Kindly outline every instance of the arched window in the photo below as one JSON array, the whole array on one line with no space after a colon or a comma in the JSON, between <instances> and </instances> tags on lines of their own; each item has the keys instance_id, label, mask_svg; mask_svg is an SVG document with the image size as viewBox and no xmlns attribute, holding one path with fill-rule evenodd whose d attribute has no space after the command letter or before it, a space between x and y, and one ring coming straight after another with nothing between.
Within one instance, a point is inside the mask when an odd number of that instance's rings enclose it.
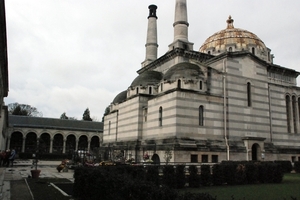
<instances>
[{"instance_id":1,"label":"arched window","mask_svg":"<svg viewBox=\"0 0 300 200\"><path fill-rule=\"evenodd\" d=\"M199 105L199 126L203 126L204 125L203 121L204 123L204 108L202 104L200 107Z\"/></svg>"},{"instance_id":2,"label":"arched window","mask_svg":"<svg viewBox=\"0 0 300 200\"><path fill-rule=\"evenodd\" d=\"M161 106L159 109L159 126L162 126L162 122L163 110Z\"/></svg>"},{"instance_id":3,"label":"arched window","mask_svg":"<svg viewBox=\"0 0 300 200\"><path fill-rule=\"evenodd\" d=\"M287 122L287 126L289 134L291 131L290 116L291 111L290 104L290 98L287 94L286 96L286 108Z\"/></svg>"},{"instance_id":4,"label":"arched window","mask_svg":"<svg viewBox=\"0 0 300 200\"><path fill-rule=\"evenodd\" d=\"M207 52L210 56L211 52L210 51Z\"/></svg>"},{"instance_id":5,"label":"arched window","mask_svg":"<svg viewBox=\"0 0 300 200\"><path fill-rule=\"evenodd\" d=\"M252 54L256 55L255 54L255 49L256 48L252 47Z\"/></svg>"},{"instance_id":6,"label":"arched window","mask_svg":"<svg viewBox=\"0 0 300 200\"><path fill-rule=\"evenodd\" d=\"M232 52L232 47L229 47L229 52Z\"/></svg>"},{"instance_id":7,"label":"arched window","mask_svg":"<svg viewBox=\"0 0 300 200\"><path fill-rule=\"evenodd\" d=\"M181 80L179 79L177 83L177 88L181 88Z\"/></svg>"},{"instance_id":8,"label":"arched window","mask_svg":"<svg viewBox=\"0 0 300 200\"><path fill-rule=\"evenodd\" d=\"M152 87L149 87L149 93L151 96L152 92Z\"/></svg>"},{"instance_id":9,"label":"arched window","mask_svg":"<svg viewBox=\"0 0 300 200\"><path fill-rule=\"evenodd\" d=\"M199 89L202 90L203 88L203 82L201 80L199 83Z\"/></svg>"},{"instance_id":10,"label":"arched window","mask_svg":"<svg viewBox=\"0 0 300 200\"><path fill-rule=\"evenodd\" d=\"M251 107L251 84L249 81L247 84L247 103L248 107Z\"/></svg>"},{"instance_id":11,"label":"arched window","mask_svg":"<svg viewBox=\"0 0 300 200\"><path fill-rule=\"evenodd\" d=\"M136 90L136 94L139 94L139 88L137 86Z\"/></svg>"},{"instance_id":12,"label":"arched window","mask_svg":"<svg viewBox=\"0 0 300 200\"><path fill-rule=\"evenodd\" d=\"M293 120L294 129L294 133L297 133L297 124L296 126L297 122L296 117L297 114L296 111L297 113L296 108L296 98L294 95L292 98L292 106Z\"/></svg>"}]
</instances>

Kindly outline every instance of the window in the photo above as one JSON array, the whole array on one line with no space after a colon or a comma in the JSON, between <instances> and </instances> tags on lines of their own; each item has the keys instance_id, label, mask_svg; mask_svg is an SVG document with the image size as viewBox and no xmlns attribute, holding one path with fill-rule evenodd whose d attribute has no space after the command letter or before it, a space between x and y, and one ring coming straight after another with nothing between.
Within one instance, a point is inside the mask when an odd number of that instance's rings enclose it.
<instances>
[{"instance_id":1,"label":"window","mask_svg":"<svg viewBox=\"0 0 300 200\"><path fill-rule=\"evenodd\" d=\"M194 154L192 154L191 157L191 163L198 163L198 155Z\"/></svg>"},{"instance_id":2,"label":"window","mask_svg":"<svg viewBox=\"0 0 300 200\"><path fill-rule=\"evenodd\" d=\"M162 118L163 110L161 106L159 109L159 126L162 126Z\"/></svg>"},{"instance_id":3,"label":"window","mask_svg":"<svg viewBox=\"0 0 300 200\"><path fill-rule=\"evenodd\" d=\"M147 122L147 117L148 109L146 108L144 108L144 122Z\"/></svg>"},{"instance_id":4,"label":"window","mask_svg":"<svg viewBox=\"0 0 300 200\"><path fill-rule=\"evenodd\" d=\"M211 52L210 51L207 52L210 56Z\"/></svg>"},{"instance_id":5,"label":"window","mask_svg":"<svg viewBox=\"0 0 300 200\"><path fill-rule=\"evenodd\" d=\"M287 124L288 132L291 133L291 129L290 116L291 111L290 102L290 98L287 94L286 96L286 113L287 117L286 115L287 119Z\"/></svg>"},{"instance_id":6,"label":"window","mask_svg":"<svg viewBox=\"0 0 300 200\"><path fill-rule=\"evenodd\" d=\"M199 83L199 89L202 90L203 88L203 82L201 80Z\"/></svg>"},{"instance_id":7,"label":"window","mask_svg":"<svg viewBox=\"0 0 300 200\"><path fill-rule=\"evenodd\" d=\"M292 162L295 162L296 160L296 156L292 156Z\"/></svg>"},{"instance_id":8,"label":"window","mask_svg":"<svg viewBox=\"0 0 300 200\"><path fill-rule=\"evenodd\" d=\"M177 88L181 88L181 80L179 79L177 83Z\"/></svg>"},{"instance_id":9,"label":"window","mask_svg":"<svg viewBox=\"0 0 300 200\"><path fill-rule=\"evenodd\" d=\"M204 110L204 108L201 104L201 106L199 106L199 126L203 126L204 122L203 124L204 118L204 114L203 116Z\"/></svg>"},{"instance_id":10,"label":"window","mask_svg":"<svg viewBox=\"0 0 300 200\"><path fill-rule=\"evenodd\" d=\"M202 155L202 163L208 163L208 155Z\"/></svg>"},{"instance_id":11,"label":"window","mask_svg":"<svg viewBox=\"0 0 300 200\"><path fill-rule=\"evenodd\" d=\"M212 163L218 163L218 155L212 155Z\"/></svg>"},{"instance_id":12,"label":"window","mask_svg":"<svg viewBox=\"0 0 300 200\"><path fill-rule=\"evenodd\" d=\"M232 47L229 47L229 52L232 52Z\"/></svg>"},{"instance_id":13,"label":"window","mask_svg":"<svg viewBox=\"0 0 300 200\"><path fill-rule=\"evenodd\" d=\"M252 54L256 55L255 54L255 49L256 48L252 47Z\"/></svg>"},{"instance_id":14,"label":"window","mask_svg":"<svg viewBox=\"0 0 300 200\"><path fill-rule=\"evenodd\" d=\"M163 91L163 83L161 83L161 91Z\"/></svg>"},{"instance_id":15,"label":"window","mask_svg":"<svg viewBox=\"0 0 300 200\"><path fill-rule=\"evenodd\" d=\"M292 115L293 119L294 131L294 133L297 133L297 122L296 117L297 113L296 108L296 98L294 95L292 98L292 109L293 117Z\"/></svg>"},{"instance_id":16,"label":"window","mask_svg":"<svg viewBox=\"0 0 300 200\"><path fill-rule=\"evenodd\" d=\"M137 86L136 90L136 94L139 94L139 88Z\"/></svg>"},{"instance_id":17,"label":"window","mask_svg":"<svg viewBox=\"0 0 300 200\"><path fill-rule=\"evenodd\" d=\"M247 85L247 103L248 107L251 107L251 83L248 82Z\"/></svg>"},{"instance_id":18,"label":"window","mask_svg":"<svg viewBox=\"0 0 300 200\"><path fill-rule=\"evenodd\" d=\"M152 92L152 87L149 87L149 93L151 96Z\"/></svg>"}]
</instances>

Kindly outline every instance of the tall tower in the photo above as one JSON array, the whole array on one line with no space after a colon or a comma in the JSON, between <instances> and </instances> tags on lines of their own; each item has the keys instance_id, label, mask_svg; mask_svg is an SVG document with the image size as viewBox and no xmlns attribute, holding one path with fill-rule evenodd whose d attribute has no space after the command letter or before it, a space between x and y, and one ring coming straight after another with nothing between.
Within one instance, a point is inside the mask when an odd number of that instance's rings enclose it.
<instances>
[{"instance_id":1,"label":"tall tower","mask_svg":"<svg viewBox=\"0 0 300 200\"><path fill-rule=\"evenodd\" d=\"M176 0L175 9L175 18L173 26L174 28L174 41L169 46L169 50L171 50L175 48L183 48L187 50L193 50L193 43L190 43L188 40L188 26L189 26L187 14L187 5L186 0Z\"/></svg>"},{"instance_id":2,"label":"tall tower","mask_svg":"<svg viewBox=\"0 0 300 200\"><path fill-rule=\"evenodd\" d=\"M157 40L157 18L156 14L157 6L155 5L151 5L147 8L149 8L148 25L147 33L146 46L145 44L146 50L146 56L145 61L142 62L142 67L146 66L147 65L157 59L157 51L158 47Z\"/></svg>"}]
</instances>

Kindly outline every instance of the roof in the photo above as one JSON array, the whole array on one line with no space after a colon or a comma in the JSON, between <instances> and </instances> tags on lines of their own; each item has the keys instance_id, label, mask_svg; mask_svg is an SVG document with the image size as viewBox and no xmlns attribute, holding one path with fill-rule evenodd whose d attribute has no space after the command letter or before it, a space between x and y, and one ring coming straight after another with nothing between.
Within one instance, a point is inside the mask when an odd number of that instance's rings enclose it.
<instances>
[{"instance_id":1,"label":"roof","mask_svg":"<svg viewBox=\"0 0 300 200\"><path fill-rule=\"evenodd\" d=\"M233 45L238 49L240 50L247 49L250 47L255 47L260 49L266 51L267 48L264 43L258 36L253 33L249 31L233 27L233 20L230 15L227 21L227 28L220 31L207 38L203 45L200 47L199 51L202 52L206 52L206 51L211 49L216 52L222 52L226 51L227 44L228 45Z\"/></svg>"},{"instance_id":2,"label":"roof","mask_svg":"<svg viewBox=\"0 0 300 200\"><path fill-rule=\"evenodd\" d=\"M146 71L142 73L137 77L135 78L131 84L131 87L142 86L155 85L159 83L162 79L163 75L161 72L153 71Z\"/></svg>"},{"instance_id":3,"label":"roof","mask_svg":"<svg viewBox=\"0 0 300 200\"><path fill-rule=\"evenodd\" d=\"M79 131L77 130L86 131L99 132L103 132L103 123L101 122L86 121L80 120L75 120L59 119L53 118L33 117L25 116L13 115L9 115L8 122L9 120L9 127L21 127L36 128L53 129L64 130L68 130Z\"/></svg>"},{"instance_id":4,"label":"roof","mask_svg":"<svg viewBox=\"0 0 300 200\"><path fill-rule=\"evenodd\" d=\"M183 63L179 63L173 66L166 72L164 76L164 80L175 80L179 78L191 79L198 78L201 76L205 75L204 74L199 66L195 64L186 62L181 62Z\"/></svg>"}]
</instances>

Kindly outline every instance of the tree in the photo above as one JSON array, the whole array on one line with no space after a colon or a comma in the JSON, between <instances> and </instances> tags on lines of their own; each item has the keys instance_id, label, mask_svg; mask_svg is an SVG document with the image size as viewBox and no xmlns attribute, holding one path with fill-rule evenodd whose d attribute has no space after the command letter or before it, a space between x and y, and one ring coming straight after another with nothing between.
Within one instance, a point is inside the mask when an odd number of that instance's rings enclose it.
<instances>
[{"instance_id":1,"label":"tree","mask_svg":"<svg viewBox=\"0 0 300 200\"><path fill-rule=\"evenodd\" d=\"M84 111L82 120L87 121L92 121L91 116L90 118L90 113L89 108L88 108Z\"/></svg>"},{"instance_id":2,"label":"tree","mask_svg":"<svg viewBox=\"0 0 300 200\"><path fill-rule=\"evenodd\" d=\"M60 117L60 119L68 119L70 118L66 115L65 111Z\"/></svg>"},{"instance_id":3,"label":"tree","mask_svg":"<svg viewBox=\"0 0 300 200\"><path fill-rule=\"evenodd\" d=\"M9 114L14 115L30 116L33 117L41 117L43 116L42 112L39 112L36 108L26 104L20 104L16 102L14 103L8 104L8 110Z\"/></svg>"},{"instance_id":4,"label":"tree","mask_svg":"<svg viewBox=\"0 0 300 200\"><path fill-rule=\"evenodd\" d=\"M166 162L166 165L169 163L172 158L172 152L170 148L169 147L165 150L164 154L164 158Z\"/></svg>"},{"instance_id":5,"label":"tree","mask_svg":"<svg viewBox=\"0 0 300 200\"><path fill-rule=\"evenodd\" d=\"M102 122L104 122L104 117L109 114L110 110L110 109L109 105L108 107L106 107L104 114L102 118Z\"/></svg>"}]
</instances>

